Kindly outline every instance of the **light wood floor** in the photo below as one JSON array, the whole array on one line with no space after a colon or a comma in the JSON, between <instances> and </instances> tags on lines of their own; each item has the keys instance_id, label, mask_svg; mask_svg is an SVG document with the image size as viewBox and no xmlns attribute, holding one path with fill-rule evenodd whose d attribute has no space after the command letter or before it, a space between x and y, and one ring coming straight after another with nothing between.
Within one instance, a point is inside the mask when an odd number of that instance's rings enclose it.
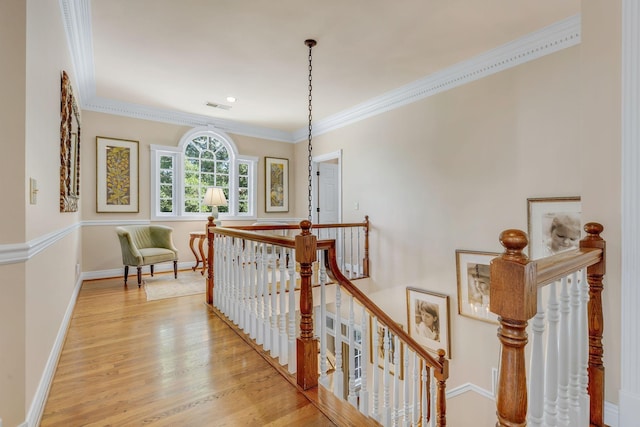
<instances>
[{"instance_id":1,"label":"light wood floor","mask_svg":"<svg viewBox=\"0 0 640 427\"><path fill-rule=\"evenodd\" d=\"M204 294L147 302L144 289L132 283L126 289L120 278L88 281L82 285L40 426L194 426L330 426L334 425L301 393L285 379L204 304Z\"/></svg>"}]
</instances>

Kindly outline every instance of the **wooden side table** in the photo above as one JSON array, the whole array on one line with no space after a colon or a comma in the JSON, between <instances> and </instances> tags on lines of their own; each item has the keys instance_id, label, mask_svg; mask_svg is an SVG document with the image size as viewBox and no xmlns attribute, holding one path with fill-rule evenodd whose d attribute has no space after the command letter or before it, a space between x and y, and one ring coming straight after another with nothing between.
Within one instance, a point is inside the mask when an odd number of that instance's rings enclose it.
<instances>
[{"instance_id":1,"label":"wooden side table","mask_svg":"<svg viewBox=\"0 0 640 427\"><path fill-rule=\"evenodd\" d=\"M204 275L206 268L206 259L204 249L204 243L207 237L205 232L199 232L195 231L189 233L190 237L189 245L191 250L194 255L196 260L196 264L192 268L193 272L197 269L199 264L202 262L201 274ZM197 238L198 242L197 245L198 249L198 252L195 251L194 243Z\"/></svg>"}]
</instances>

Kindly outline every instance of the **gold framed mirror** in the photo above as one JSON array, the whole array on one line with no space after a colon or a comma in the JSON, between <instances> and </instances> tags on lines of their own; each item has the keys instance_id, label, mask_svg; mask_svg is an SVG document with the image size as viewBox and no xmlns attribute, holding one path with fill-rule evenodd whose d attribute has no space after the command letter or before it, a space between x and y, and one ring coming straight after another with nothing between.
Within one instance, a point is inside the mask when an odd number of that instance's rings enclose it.
<instances>
[{"instance_id":1,"label":"gold framed mirror","mask_svg":"<svg viewBox=\"0 0 640 427\"><path fill-rule=\"evenodd\" d=\"M61 77L61 124L60 128L61 146L60 158L61 162L60 171L60 212L77 212L80 192L80 111L76 102L68 75L64 70Z\"/></svg>"}]
</instances>

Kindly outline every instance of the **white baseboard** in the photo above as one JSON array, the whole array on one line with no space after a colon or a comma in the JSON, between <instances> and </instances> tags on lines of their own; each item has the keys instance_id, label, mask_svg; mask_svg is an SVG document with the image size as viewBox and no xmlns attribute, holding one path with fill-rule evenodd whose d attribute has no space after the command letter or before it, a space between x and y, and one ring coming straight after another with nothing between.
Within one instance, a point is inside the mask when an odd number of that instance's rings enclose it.
<instances>
[{"instance_id":1,"label":"white baseboard","mask_svg":"<svg viewBox=\"0 0 640 427\"><path fill-rule=\"evenodd\" d=\"M28 411L26 420L18 427L35 427L39 425L44 409L49 390L52 382L65 339L66 335L82 282L82 278L80 276L77 280L52 348L51 350L37 389Z\"/></svg>"},{"instance_id":2,"label":"white baseboard","mask_svg":"<svg viewBox=\"0 0 640 427\"><path fill-rule=\"evenodd\" d=\"M634 427L638 425L640 418L640 395L623 389L619 391L620 404L619 407L619 427ZM615 425L611 424L611 427L618 427Z\"/></svg>"},{"instance_id":3,"label":"white baseboard","mask_svg":"<svg viewBox=\"0 0 640 427\"><path fill-rule=\"evenodd\" d=\"M82 273L82 279L87 280L100 279L116 277L122 277L124 273L123 267L106 270L100 270ZM154 272L166 272L173 271L173 266L169 263L155 265ZM193 267L194 262L178 262L178 269L181 270L191 269ZM135 268L130 269L129 276L130 278L136 276ZM143 273L148 273L149 269L146 266L143 270Z\"/></svg>"},{"instance_id":4,"label":"white baseboard","mask_svg":"<svg viewBox=\"0 0 640 427\"><path fill-rule=\"evenodd\" d=\"M640 418L640 396L634 396L629 403L629 407L630 411L636 411L629 414L628 420L623 420L621 415L619 418L618 407L610 402L605 402L604 415L604 422L610 427L634 427L638 425L637 423ZM483 396L488 399L496 401L495 400L493 393L472 383L466 383L451 389L446 392L447 399L451 399L467 392L474 392ZM621 402L620 406L622 407L625 402L623 398L623 392L621 391L620 396Z\"/></svg>"}]
</instances>

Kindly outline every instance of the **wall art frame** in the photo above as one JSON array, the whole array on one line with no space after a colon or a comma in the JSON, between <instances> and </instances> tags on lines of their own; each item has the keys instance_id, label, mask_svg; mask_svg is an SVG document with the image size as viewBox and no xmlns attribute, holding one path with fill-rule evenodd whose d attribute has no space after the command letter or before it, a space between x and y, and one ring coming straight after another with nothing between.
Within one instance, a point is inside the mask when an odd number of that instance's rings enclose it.
<instances>
[{"instance_id":1,"label":"wall art frame","mask_svg":"<svg viewBox=\"0 0 640 427\"><path fill-rule=\"evenodd\" d=\"M139 180L139 172L138 141L96 136L96 212L139 212L139 194L138 190Z\"/></svg>"},{"instance_id":2,"label":"wall art frame","mask_svg":"<svg viewBox=\"0 0 640 427\"><path fill-rule=\"evenodd\" d=\"M579 195L569 197L528 198L527 202L529 247L528 251L530 259L536 259L578 247L582 233L581 220L581 199Z\"/></svg>"},{"instance_id":3,"label":"wall art frame","mask_svg":"<svg viewBox=\"0 0 640 427\"><path fill-rule=\"evenodd\" d=\"M269 157L265 157L265 212L289 212L289 170L288 159Z\"/></svg>"},{"instance_id":4,"label":"wall art frame","mask_svg":"<svg viewBox=\"0 0 640 427\"><path fill-rule=\"evenodd\" d=\"M389 362L389 371L391 375L395 375L395 366L394 362L396 342L395 338L396 338L395 334L388 329L383 325L377 323L377 347L375 350L378 354L378 368L384 369L384 342L385 332L389 335L390 341L389 351L387 354L387 359ZM374 364L374 352L373 343L374 339L373 322L371 316L369 319L369 330L370 334L369 345L369 349L370 363ZM404 380L404 344L398 339L398 344L400 348L399 361L400 374L399 379ZM397 325L402 329L402 325L398 323Z\"/></svg>"},{"instance_id":5,"label":"wall art frame","mask_svg":"<svg viewBox=\"0 0 640 427\"><path fill-rule=\"evenodd\" d=\"M406 287L407 305L407 322L409 335L420 344L430 351L436 353L438 349L443 349L446 353L446 357L451 358L450 322L449 305L449 296L444 294L433 292L418 288ZM431 328L427 324L429 316L436 318ZM423 320L422 315L424 311L427 318Z\"/></svg>"},{"instance_id":6,"label":"wall art frame","mask_svg":"<svg viewBox=\"0 0 640 427\"><path fill-rule=\"evenodd\" d=\"M499 253L478 251L460 250L456 250L457 289L458 293L458 313L463 316L491 323L498 324L498 316L489 311L490 295L490 263L492 259L501 255Z\"/></svg>"},{"instance_id":7,"label":"wall art frame","mask_svg":"<svg viewBox=\"0 0 640 427\"><path fill-rule=\"evenodd\" d=\"M80 187L80 147L81 125L80 111L76 101L68 74L62 70L61 77L61 114L60 137L60 212L77 212L79 207Z\"/></svg>"}]
</instances>

